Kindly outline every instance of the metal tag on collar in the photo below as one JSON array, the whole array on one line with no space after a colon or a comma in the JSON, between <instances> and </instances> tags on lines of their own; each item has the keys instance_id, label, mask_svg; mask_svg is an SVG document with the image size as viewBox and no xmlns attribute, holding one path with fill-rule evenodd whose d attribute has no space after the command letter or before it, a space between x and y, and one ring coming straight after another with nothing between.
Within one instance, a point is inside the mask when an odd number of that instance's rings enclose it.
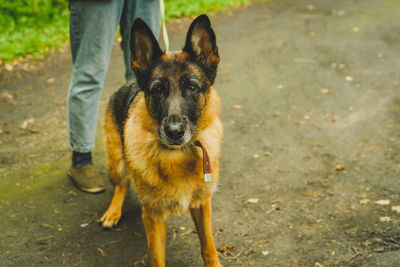
<instances>
[{"instance_id":1,"label":"metal tag on collar","mask_svg":"<svg viewBox=\"0 0 400 267\"><path fill-rule=\"evenodd\" d=\"M212 174L210 173L205 173L204 176L204 182L212 182Z\"/></svg>"}]
</instances>

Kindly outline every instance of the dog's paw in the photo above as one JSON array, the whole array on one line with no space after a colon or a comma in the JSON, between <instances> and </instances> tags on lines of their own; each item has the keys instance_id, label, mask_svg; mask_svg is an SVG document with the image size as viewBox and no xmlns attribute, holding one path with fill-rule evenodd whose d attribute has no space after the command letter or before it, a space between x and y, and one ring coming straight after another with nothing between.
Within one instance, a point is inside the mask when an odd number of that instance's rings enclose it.
<instances>
[{"instance_id":1,"label":"dog's paw","mask_svg":"<svg viewBox=\"0 0 400 267\"><path fill-rule=\"evenodd\" d=\"M116 209L112 207L109 207L108 209L101 218L100 221L102 223L102 227L105 228L111 228L117 224L121 216L121 211L120 209Z\"/></svg>"}]
</instances>

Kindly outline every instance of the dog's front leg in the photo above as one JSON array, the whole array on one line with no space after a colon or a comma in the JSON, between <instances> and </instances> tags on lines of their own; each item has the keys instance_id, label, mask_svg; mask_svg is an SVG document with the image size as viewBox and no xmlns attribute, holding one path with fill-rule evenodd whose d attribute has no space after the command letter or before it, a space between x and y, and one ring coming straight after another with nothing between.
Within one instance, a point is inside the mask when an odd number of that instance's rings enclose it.
<instances>
[{"instance_id":1,"label":"dog's front leg","mask_svg":"<svg viewBox=\"0 0 400 267\"><path fill-rule=\"evenodd\" d=\"M121 213L122 207L126 194L128 188L128 184L123 184L125 185L115 185L114 189L114 193L110 204L109 207L100 220L101 221L104 228L110 228L116 225L121 217Z\"/></svg>"},{"instance_id":2,"label":"dog's front leg","mask_svg":"<svg viewBox=\"0 0 400 267\"><path fill-rule=\"evenodd\" d=\"M166 233L167 219L153 213L144 207L142 207L142 216L146 231L147 241L149 249L150 249L152 265L154 267L165 267L165 251Z\"/></svg>"},{"instance_id":3,"label":"dog's front leg","mask_svg":"<svg viewBox=\"0 0 400 267\"><path fill-rule=\"evenodd\" d=\"M218 257L213 238L212 234L211 213L211 201L209 198L205 203L198 208L194 208L190 210L193 219L200 239L201 249L202 255L204 262L205 266L210 267L221 267Z\"/></svg>"}]
</instances>

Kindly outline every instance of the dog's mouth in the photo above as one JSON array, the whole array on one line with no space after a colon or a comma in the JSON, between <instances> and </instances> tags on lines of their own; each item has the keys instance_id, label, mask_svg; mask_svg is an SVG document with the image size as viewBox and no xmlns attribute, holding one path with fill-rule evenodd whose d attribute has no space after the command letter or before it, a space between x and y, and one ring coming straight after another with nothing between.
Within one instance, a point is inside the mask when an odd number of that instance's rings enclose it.
<instances>
[{"instance_id":1,"label":"dog's mouth","mask_svg":"<svg viewBox=\"0 0 400 267\"><path fill-rule=\"evenodd\" d=\"M184 147L189 144L192 139L192 133L189 129L185 130L183 135L179 138L175 139L169 137L165 132L162 127L160 127L159 132L159 139L161 144L166 148L175 150L176 149L181 149Z\"/></svg>"}]
</instances>

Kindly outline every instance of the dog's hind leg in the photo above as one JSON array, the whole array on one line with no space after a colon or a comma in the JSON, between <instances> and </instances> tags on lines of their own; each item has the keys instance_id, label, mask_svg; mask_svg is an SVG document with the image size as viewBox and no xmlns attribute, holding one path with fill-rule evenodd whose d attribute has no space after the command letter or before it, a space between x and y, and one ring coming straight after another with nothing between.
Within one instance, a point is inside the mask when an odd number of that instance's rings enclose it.
<instances>
[{"instance_id":1,"label":"dog's hind leg","mask_svg":"<svg viewBox=\"0 0 400 267\"><path fill-rule=\"evenodd\" d=\"M148 246L150 250L151 256L152 267L165 267L165 250L166 234L167 218L163 218L163 216L159 216L159 214L154 214L150 212L145 208L147 207L142 207L142 216L146 231L147 240Z\"/></svg>"},{"instance_id":2,"label":"dog's hind leg","mask_svg":"<svg viewBox=\"0 0 400 267\"><path fill-rule=\"evenodd\" d=\"M207 267L220 267L222 266L219 261L212 234L211 213L211 200L209 199L198 208L192 208L190 209L192 217L196 227L200 240L202 256L204 261L204 265Z\"/></svg>"},{"instance_id":3,"label":"dog's hind leg","mask_svg":"<svg viewBox=\"0 0 400 267\"><path fill-rule=\"evenodd\" d=\"M105 132L106 130L105 144L108 156L108 162L107 167L110 179L114 186L114 193L109 207L100 220L104 228L109 228L115 226L118 222L121 216L122 207L129 184L126 173L122 150L121 137L120 133L110 110L107 109L105 117Z\"/></svg>"}]
</instances>

